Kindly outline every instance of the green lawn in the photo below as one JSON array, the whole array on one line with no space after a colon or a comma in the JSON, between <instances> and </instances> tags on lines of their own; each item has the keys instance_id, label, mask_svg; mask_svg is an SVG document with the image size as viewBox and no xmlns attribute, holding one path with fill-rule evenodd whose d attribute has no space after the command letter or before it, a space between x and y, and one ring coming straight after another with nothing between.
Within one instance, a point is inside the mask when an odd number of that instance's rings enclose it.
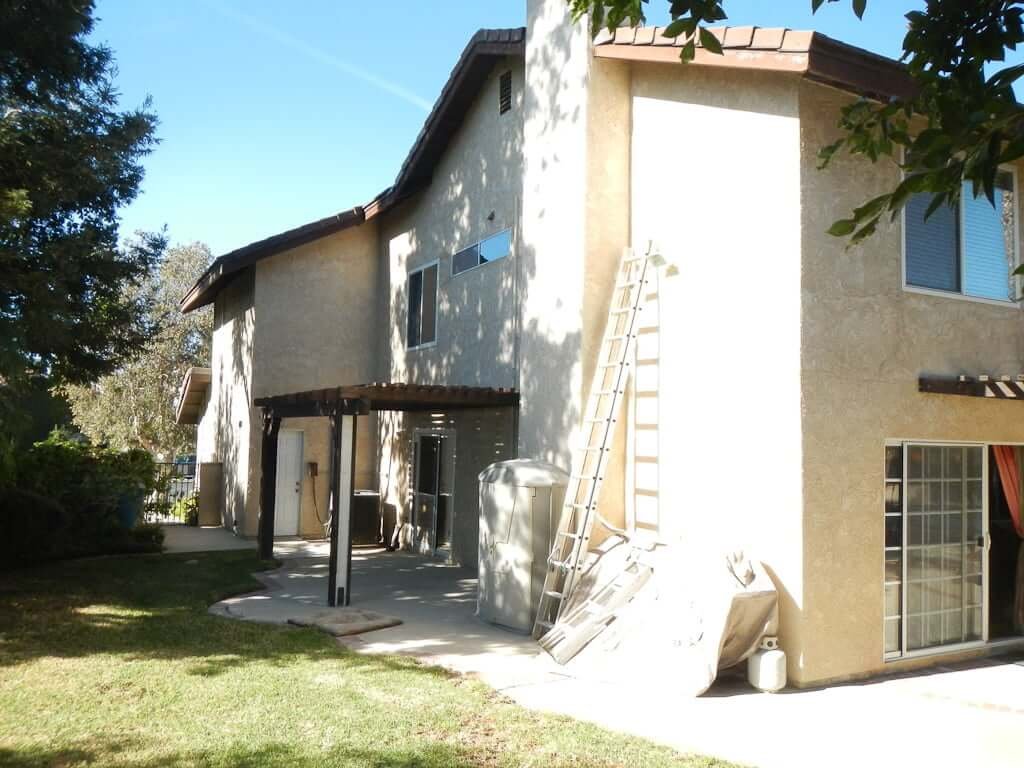
<instances>
[{"instance_id":1,"label":"green lawn","mask_svg":"<svg viewBox=\"0 0 1024 768\"><path fill-rule=\"evenodd\" d=\"M518 707L483 685L401 657L364 657L346 651L328 636L311 629L278 628L237 622L207 615L207 605L222 597L259 586L249 575L260 564L246 551L183 556L135 556L73 561L42 569L0 574L0 766L278 766L635 766L720 766L726 764L703 758L684 757L654 745L563 718L537 714Z\"/></svg>"}]
</instances>

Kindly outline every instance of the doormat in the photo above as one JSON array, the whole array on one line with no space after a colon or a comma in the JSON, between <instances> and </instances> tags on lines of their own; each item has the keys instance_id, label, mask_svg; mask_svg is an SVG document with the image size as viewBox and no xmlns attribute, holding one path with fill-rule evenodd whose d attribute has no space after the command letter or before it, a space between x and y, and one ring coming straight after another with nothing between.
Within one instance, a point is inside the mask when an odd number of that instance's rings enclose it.
<instances>
[{"instance_id":1,"label":"doormat","mask_svg":"<svg viewBox=\"0 0 1024 768\"><path fill-rule=\"evenodd\" d=\"M290 619L288 623L298 626L315 627L336 637L360 634L401 624L402 620L396 617L388 616L370 611L350 608L339 608L320 612L308 618L300 619Z\"/></svg>"}]
</instances>

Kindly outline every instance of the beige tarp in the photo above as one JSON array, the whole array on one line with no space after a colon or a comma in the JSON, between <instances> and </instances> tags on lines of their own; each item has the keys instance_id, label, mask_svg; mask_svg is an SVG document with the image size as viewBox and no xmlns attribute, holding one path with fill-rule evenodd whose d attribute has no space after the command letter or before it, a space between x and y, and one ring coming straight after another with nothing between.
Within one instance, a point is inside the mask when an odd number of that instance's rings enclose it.
<instances>
[{"instance_id":1,"label":"beige tarp","mask_svg":"<svg viewBox=\"0 0 1024 768\"><path fill-rule=\"evenodd\" d=\"M720 555L685 551L680 547L656 547L640 556L653 567L652 577L630 602L616 612L614 620L570 663L580 667L592 665L606 671L616 669L619 676L648 677L680 695L696 696L708 690L719 670L739 664L757 650L763 637L777 634L778 604L777 590L761 564L740 554ZM610 562L622 560L620 551Z\"/></svg>"}]
</instances>

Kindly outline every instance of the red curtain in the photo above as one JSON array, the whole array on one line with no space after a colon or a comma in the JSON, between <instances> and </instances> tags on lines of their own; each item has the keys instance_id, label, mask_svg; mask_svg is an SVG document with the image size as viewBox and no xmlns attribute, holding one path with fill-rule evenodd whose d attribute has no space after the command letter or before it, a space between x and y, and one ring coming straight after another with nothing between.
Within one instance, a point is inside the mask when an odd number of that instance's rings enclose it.
<instances>
[{"instance_id":1,"label":"red curtain","mask_svg":"<svg viewBox=\"0 0 1024 768\"><path fill-rule=\"evenodd\" d=\"M1021 489L1020 466L1017 460L1015 448L1013 446L997 445L993 447L1001 483L1015 529L1019 537L1024 539L1024 527L1021 520Z\"/></svg>"},{"instance_id":2,"label":"red curtain","mask_svg":"<svg viewBox=\"0 0 1024 768\"><path fill-rule=\"evenodd\" d=\"M1015 631L1019 634L1024 634L1024 527L1021 520L1021 462L1017 460L1021 451L1011 446L993 446L993 448L1001 483L1008 505L1010 514L1017 534L1022 540L1018 550L1015 593L1013 615Z\"/></svg>"}]
</instances>

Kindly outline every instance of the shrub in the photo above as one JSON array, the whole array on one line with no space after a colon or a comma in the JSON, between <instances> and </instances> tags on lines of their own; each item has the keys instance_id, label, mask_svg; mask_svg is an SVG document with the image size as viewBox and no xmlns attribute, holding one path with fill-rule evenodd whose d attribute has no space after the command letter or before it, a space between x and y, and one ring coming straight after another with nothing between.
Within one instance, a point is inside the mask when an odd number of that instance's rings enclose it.
<instances>
[{"instance_id":1,"label":"shrub","mask_svg":"<svg viewBox=\"0 0 1024 768\"><path fill-rule=\"evenodd\" d=\"M176 501L170 511L170 515L175 518L182 520L186 525L193 526L198 526L198 493L193 493Z\"/></svg>"},{"instance_id":2,"label":"shrub","mask_svg":"<svg viewBox=\"0 0 1024 768\"><path fill-rule=\"evenodd\" d=\"M15 567L39 561L54 559L65 556L71 545L69 520L66 510L55 500L28 490L11 487L0 491L0 567Z\"/></svg>"},{"instance_id":3,"label":"shrub","mask_svg":"<svg viewBox=\"0 0 1024 768\"><path fill-rule=\"evenodd\" d=\"M8 489L2 502L0 532L3 538L0 549L7 564L21 564L58 558L120 552L159 551L162 543L150 533L125 530L118 522L118 504L126 494L139 495L152 491L156 484L156 467L151 455L141 450L121 452L100 448L54 433L47 440L36 444L17 459L16 486Z\"/></svg>"}]
</instances>

